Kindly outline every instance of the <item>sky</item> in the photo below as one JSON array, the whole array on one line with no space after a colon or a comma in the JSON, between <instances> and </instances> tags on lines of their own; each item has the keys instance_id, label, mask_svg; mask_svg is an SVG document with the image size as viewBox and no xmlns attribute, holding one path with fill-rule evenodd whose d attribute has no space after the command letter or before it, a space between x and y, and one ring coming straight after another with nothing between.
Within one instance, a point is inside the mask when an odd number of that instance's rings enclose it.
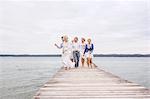
<instances>
[{"instance_id":1,"label":"sky","mask_svg":"<svg viewBox=\"0 0 150 99\"><path fill-rule=\"evenodd\" d=\"M58 0L54 1L48 0L40 0L36 1L34 0L30 0L26 1L26 0L21 1L17 0L0 0L0 54L60 54L61 50L57 49L54 45L55 43L60 44L61 42L60 36L64 35L68 35L70 41L76 36L80 38L83 37L87 38L91 38L95 46L94 53L99 54L150 54L150 2L147 0L82 0L78 1L70 0L71 1L65 0Z\"/></svg>"}]
</instances>

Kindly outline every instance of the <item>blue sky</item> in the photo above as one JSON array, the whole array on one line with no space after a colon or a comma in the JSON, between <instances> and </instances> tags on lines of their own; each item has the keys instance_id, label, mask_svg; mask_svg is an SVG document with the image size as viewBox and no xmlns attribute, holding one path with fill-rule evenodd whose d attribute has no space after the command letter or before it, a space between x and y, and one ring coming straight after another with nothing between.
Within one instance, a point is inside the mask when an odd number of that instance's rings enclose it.
<instances>
[{"instance_id":1,"label":"blue sky","mask_svg":"<svg viewBox=\"0 0 150 99\"><path fill-rule=\"evenodd\" d=\"M58 50L54 45L54 43L60 44L60 37L63 35L69 35L70 42L75 36L88 38L92 38L92 41L95 45L95 53L108 54L114 53L125 54L129 53L130 54L137 53L148 54L150 50L150 12L150 2L147 0L95 0L97 1L92 0L76 1L61 0L53 1L47 0L41 1L43 0L33 1L35 0L23 1L15 0L9 1L5 0L1 0L0 3L0 54L52 54L61 53L61 50Z\"/></svg>"}]
</instances>

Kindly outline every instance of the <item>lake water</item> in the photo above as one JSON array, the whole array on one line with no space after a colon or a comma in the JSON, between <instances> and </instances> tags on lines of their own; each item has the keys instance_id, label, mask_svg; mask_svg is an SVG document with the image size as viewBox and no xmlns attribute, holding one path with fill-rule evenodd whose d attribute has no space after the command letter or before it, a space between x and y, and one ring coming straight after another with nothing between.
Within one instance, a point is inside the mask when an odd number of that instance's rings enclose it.
<instances>
[{"instance_id":1,"label":"lake water","mask_svg":"<svg viewBox=\"0 0 150 99\"><path fill-rule=\"evenodd\" d=\"M32 99L33 96L41 86L49 80L57 71L61 66L61 58L59 57L1 57L0 60L0 99ZM148 88L150 88L150 58L146 57L95 57L94 60L95 64L100 68L102 68L110 72L123 78L142 85Z\"/></svg>"}]
</instances>

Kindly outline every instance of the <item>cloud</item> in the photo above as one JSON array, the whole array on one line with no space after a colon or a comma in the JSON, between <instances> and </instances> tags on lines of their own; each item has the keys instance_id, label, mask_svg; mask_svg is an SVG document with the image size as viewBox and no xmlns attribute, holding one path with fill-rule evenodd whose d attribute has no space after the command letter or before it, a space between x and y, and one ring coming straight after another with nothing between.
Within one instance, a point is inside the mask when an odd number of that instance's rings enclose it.
<instances>
[{"instance_id":1,"label":"cloud","mask_svg":"<svg viewBox=\"0 0 150 99\"><path fill-rule=\"evenodd\" d=\"M146 0L141 1L129 1L109 0L105 1L104 0L100 1L61 1L57 2L53 1L5 1L1 2L0 7L0 34L1 40L0 44L1 50L0 48L0 53L56 53L60 52L54 47L54 43L60 43L60 36L65 34L70 36L70 41L74 36L85 37L90 37L95 45L95 53L149 53L150 46L149 45L150 20L149 19L149 9L148 4L150 3Z\"/></svg>"}]
</instances>

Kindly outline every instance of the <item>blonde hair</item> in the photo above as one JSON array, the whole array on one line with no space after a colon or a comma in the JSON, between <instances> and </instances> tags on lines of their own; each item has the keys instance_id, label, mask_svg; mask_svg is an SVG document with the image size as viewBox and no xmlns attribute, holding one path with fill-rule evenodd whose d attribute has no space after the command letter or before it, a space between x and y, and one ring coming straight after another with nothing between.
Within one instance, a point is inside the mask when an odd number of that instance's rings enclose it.
<instances>
[{"instance_id":1,"label":"blonde hair","mask_svg":"<svg viewBox=\"0 0 150 99\"><path fill-rule=\"evenodd\" d=\"M66 35L63 36L64 41L68 42L68 36Z\"/></svg>"},{"instance_id":2,"label":"blonde hair","mask_svg":"<svg viewBox=\"0 0 150 99\"><path fill-rule=\"evenodd\" d=\"M91 39L89 38L86 40L89 42L91 42Z\"/></svg>"}]
</instances>

